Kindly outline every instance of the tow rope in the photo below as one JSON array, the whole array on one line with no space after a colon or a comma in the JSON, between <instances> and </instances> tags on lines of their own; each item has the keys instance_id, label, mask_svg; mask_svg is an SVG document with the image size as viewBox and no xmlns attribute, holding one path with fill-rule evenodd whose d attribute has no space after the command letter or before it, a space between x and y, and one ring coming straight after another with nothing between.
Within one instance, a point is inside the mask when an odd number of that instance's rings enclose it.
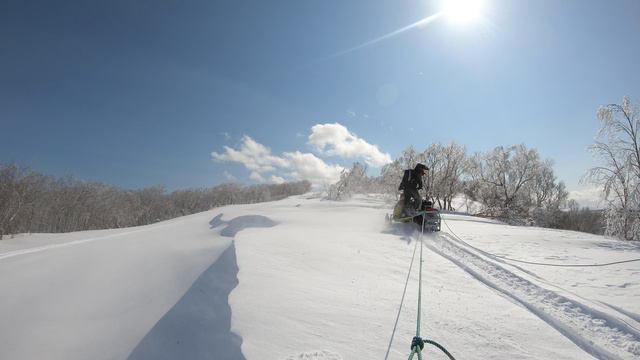
<instances>
[{"instance_id":1,"label":"tow rope","mask_svg":"<svg viewBox=\"0 0 640 360\"><path fill-rule=\"evenodd\" d=\"M443 346L432 340L424 339L420 336L421 322L422 276L423 250L423 240L425 220L425 216L423 216L419 238L420 248L419 284L418 289L418 302L416 328L416 333L411 342L411 352L408 359L411 360L417 355L418 360L422 360L422 351L426 343L434 346L441 350L451 360L456 360ZM414 260L417 247L417 242L414 249L408 274L400 306L389 345L385 356L385 360L388 358L389 353L397 325L406 292L407 286ZM415 215L419 216L420 214Z\"/></svg>"}]
</instances>

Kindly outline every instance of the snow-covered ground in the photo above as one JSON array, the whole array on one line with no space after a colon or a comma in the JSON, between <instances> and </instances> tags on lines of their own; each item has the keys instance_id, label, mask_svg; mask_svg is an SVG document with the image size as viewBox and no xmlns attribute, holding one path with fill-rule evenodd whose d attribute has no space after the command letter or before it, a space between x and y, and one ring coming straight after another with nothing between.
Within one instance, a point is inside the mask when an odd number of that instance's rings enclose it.
<instances>
[{"instance_id":1,"label":"snow-covered ground","mask_svg":"<svg viewBox=\"0 0 640 360\"><path fill-rule=\"evenodd\" d=\"M601 267L558 267L521 263L505 258L548 264L596 264L640 258L640 246L588 234L527 227L514 227L467 215L445 214L442 232L420 235L412 224L387 224L383 221L389 206L374 197L359 197L349 202L334 202L302 195L276 202L227 207L138 228L58 234L22 235L0 242L0 359L354 359L359 358L406 359L416 326L420 238L423 246L422 336L442 344L458 359L640 359L640 261ZM425 347L426 359L445 359L444 355L432 347ZM399 313L406 282L408 288Z\"/></svg>"}]
</instances>

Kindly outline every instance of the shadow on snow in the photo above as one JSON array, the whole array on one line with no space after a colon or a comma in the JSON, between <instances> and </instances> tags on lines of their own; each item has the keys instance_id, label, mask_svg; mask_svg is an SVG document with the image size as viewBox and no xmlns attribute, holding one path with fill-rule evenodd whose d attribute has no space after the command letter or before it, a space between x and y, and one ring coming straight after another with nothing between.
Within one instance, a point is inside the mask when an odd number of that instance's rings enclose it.
<instances>
[{"instance_id":1,"label":"shadow on snow","mask_svg":"<svg viewBox=\"0 0 640 360\"><path fill-rule=\"evenodd\" d=\"M228 222L226 227L220 232L221 235L227 237L233 237L240 231L246 228L253 227L272 227L278 224L267 217L259 215L246 215L237 217Z\"/></svg>"},{"instance_id":2,"label":"shadow on snow","mask_svg":"<svg viewBox=\"0 0 640 360\"><path fill-rule=\"evenodd\" d=\"M244 359L240 349L242 339L230 331L231 311L228 301L228 295L238 283L237 276L238 267L236 262L235 247L232 243L223 253L194 283L181 299L161 318L130 354L128 360L150 359L188 359L192 360L205 359L217 359L221 360Z\"/></svg>"},{"instance_id":3,"label":"shadow on snow","mask_svg":"<svg viewBox=\"0 0 640 360\"><path fill-rule=\"evenodd\" d=\"M241 350L242 338L231 331L231 309L228 303L229 294L238 284L237 274L238 270L235 248L233 242L208 269L204 271L183 296L153 327L129 355L128 360L146 360L181 359L198 360L202 359L229 360L244 360ZM222 221L222 213L212 219L209 223L212 229L224 224L228 225L219 233L223 236L233 237L240 231L249 227L275 227L275 222L264 216L252 215L236 217L228 222Z\"/></svg>"}]
</instances>

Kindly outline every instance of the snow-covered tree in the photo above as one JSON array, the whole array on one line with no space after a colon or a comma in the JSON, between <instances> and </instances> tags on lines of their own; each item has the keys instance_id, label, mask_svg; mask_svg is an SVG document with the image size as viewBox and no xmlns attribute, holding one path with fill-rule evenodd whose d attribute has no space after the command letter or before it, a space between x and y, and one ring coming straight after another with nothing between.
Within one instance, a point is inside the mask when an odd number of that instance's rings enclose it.
<instances>
[{"instance_id":1,"label":"snow-covered tree","mask_svg":"<svg viewBox=\"0 0 640 360\"><path fill-rule=\"evenodd\" d=\"M564 202L568 195L563 182L556 182L551 160L542 161L537 151L522 144L514 146L504 147L500 146L484 154L476 154L470 159L468 166L470 179L467 183L467 190L476 199L485 205L487 215L500 217L518 222L534 223L545 226L551 221L553 214Z\"/></svg>"},{"instance_id":2,"label":"snow-covered tree","mask_svg":"<svg viewBox=\"0 0 640 360\"><path fill-rule=\"evenodd\" d=\"M466 162L466 151L464 147L453 142L447 145L437 144L433 144L426 149L422 155L422 162L430 168L428 175L425 182L425 188L430 198L442 209L453 210L451 204L453 197L462 191L462 177L465 170Z\"/></svg>"},{"instance_id":3,"label":"snow-covered tree","mask_svg":"<svg viewBox=\"0 0 640 360\"><path fill-rule=\"evenodd\" d=\"M399 158L382 167L380 177L374 180L377 185L378 190L395 200L398 193L398 187L402 179L404 170L414 168L418 162L425 162L424 157L424 153L418 153L413 146L408 146L402 153Z\"/></svg>"},{"instance_id":4,"label":"snow-covered tree","mask_svg":"<svg viewBox=\"0 0 640 360\"><path fill-rule=\"evenodd\" d=\"M629 97L624 97L621 104L611 104L603 106L598 110L597 116L601 124L595 143L589 148L600 161L600 165L589 170L587 176L588 180L603 187L603 196L607 202L606 221L606 234L629 240L640 240L640 148L639 141L640 111L631 101Z\"/></svg>"},{"instance_id":5,"label":"snow-covered tree","mask_svg":"<svg viewBox=\"0 0 640 360\"><path fill-rule=\"evenodd\" d=\"M371 190L370 186L371 182L366 173L367 169L366 166L356 161L350 170L343 170L340 177L339 181L329 187L328 194L328 198L332 200L344 200L349 198L356 193L365 193Z\"/></svg>"},{"instance_id":6,"label":"snow-covered tree","mask_svg":"<svg viewBox=\"0 0 640 360\"><path fill-rule=\"evenodd\" d=\"M534 178L527 186L531 203L530 210L530 214L534 224L540 226L550 227L557 222L557 219L561 212L561 208L565 206L568 196L565 185L562 181L557 181L552 168L553 162L547 159L539 164L538 169Z\"/></svg>"},{"instance_id":7,"label":"snow-covered tree","mask_svg":"<svg viewBox=\"0 0 640 360\"><path fill-rule=\"evenodd\" d=\"M469 162L470 176L477 184L480 200L491 209L501 210L521 210L522 206L528 205L522 198L524 186L535 178L536 173L539 162L539 157L537 151L528 149L523 145L506 147L500 146L485 154L475 154Z\"/></svg>"},{"instance_id":8,"label":"snow-covered tree","mask_svg":"<svg viewBox=\"0 0 640 360\"><path fill-rule=\"evenodd\" d=\"M568 196L564 183L557 181L553 171L553 162L549 160L541 160L538 152L523 145L518 145L506 147L500 146L486 153L478 153L468 159L464 147L453 142L447 145L432 144L420 153L410 146L395 160L382 168L380 177L374 179L367 177L361 165L355 164L351 170L343 172L340 180L329 188L329 198L336 199L349 198L354 192L383 192L395 200L404 170L414 168L418 161L431 168L424 180L424 189L421 194L434 202L441 209L452 210L452 199L463 192L470 198L485 205L485 215L511 219L515 222L551 226Z\"/></svg>"}]
</instances>

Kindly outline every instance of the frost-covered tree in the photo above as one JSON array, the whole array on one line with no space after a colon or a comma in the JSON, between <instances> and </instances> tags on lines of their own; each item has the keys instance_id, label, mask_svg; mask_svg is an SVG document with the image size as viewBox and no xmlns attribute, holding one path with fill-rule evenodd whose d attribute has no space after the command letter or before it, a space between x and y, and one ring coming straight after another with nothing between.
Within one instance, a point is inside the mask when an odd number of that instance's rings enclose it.
<instances>
[{"instance_id":1,"label":"frost-covered tree","mask_svg":"<svg viewBox=\"0 0 640 360\"><path fill-rule=\"evenodd\" d=\"M632 103L629 97L624 97L621 104L611 104L600 107L597 116L601 124L596 140L590 149L600 162L599 166L590 169L586 176L588 180L603 187L603 196L607 202L606 219L606 234L629 240L640 240L640 139L638 134L640 123L640 112L637 106Z\"/></svg>"},{"instance_id":2,"label":"frost-covered tree","mask_svg":"<svg viewBox=\"0 0 640 360\"><path fill-rule=\"evenodd\" d=\"M408 146L402 153L399 158L382 167L380 177L374 181L377 185L378 190L393 199L396 199L398 194L398 187L402 179L404 170L414 168L418 162L425 162L424 153L418 153L413 146Z\"/></svg>"},{"instance_id":3,"label":"frost-covered tree","mask_svg":"<svg viewBox=\"0 0 640 360\"><path fill-rule=\"evenodd\" d=\"M400 165L403 169L413 168L417 163L424 160L422 155L417 152L413 146L409 146L408 148L403 151L399 159Z\"/></svg>"},{"instance_id":4,"label":"frost-covered tree","mask_svg":"<svg viewBox=\"0 0 640 360\"><path fill-rule=\"evenodd\" d=\"M462 191L462 179L466 162L465 148L453 142L447 145L437 144L430 145L422 152L418 152L411 146L404 150L400 157L382 168L380 177L376 181L380 190L387 194L398 195L398 186L406 169L413 169L417 163L422 163L431 168L424 180L424 186L423 195L431 200L441 208L451 210L451 201L455 195Z\"/></svg>"},{"instance_id":5,"label":"frost-covered tree","mask_svg":"<svg viewBox=\"0 0 640 360\"><path fill-rule=\"evenodd\" d=\"M473 197L485 205L487 215L495 216L520 222L535 223L546 217L548 222L552 212L557 211L562 203L566 200L567 194L564 184L556 181L550 160L542 161L536 149L528 149L524 144L506 147L499 146L485 154L476 153L468 163L468 168L470 179L467 183L467 191L472 193ZM534 219L528 219L533 215Z\"/></svg>"},{"instance_id":6,"label":"frost-covered tree","mask_svg":"<svg viewBox=\"0 0 640 360\"><path fill-rule=\"evenodd\" d=\"M390 163L383 166L381 170L381 174L378 180L379 188L382 193L387 195L391 198L395 198L395 194L397 193L399 184L402 178L403 168L401 162L397 159Z\"/></svg>"},{"instance_id":7,"label":"frost-covered tree","mask_svg":"<svg viewBox=\"0 0 640 360\"><path fill-rule=\"evenodd\" d=\"M557 181L552 168L553 164L552 160L545 160L539 164L538 169L534 178L529 184L527 188L531 202L530 214L533 220L533 223L539 226L551 227L555 224L563 206L565 206L568 196L565 185L562 181Z\"/></svg>"},{"instance_id":8,"label":"frost-covered tree","mask_svg":"<svg viewBox=\"0 0 640 360\"><path fill-rule=\"evenodd\" d=\"M426 181L425 187L428 193L427 195L442 209L453 210L451 204L453 197L462 191L462 177L465 170L466 162L466 151L464 147L453 142L447 145L437 144L433 144L426 149L422 157L422 162L430 168Z\"/></svg>"},{"instance_id":9,"label":"frost-covered tree","mask_svg":"<svg viewBox=\"0 0 640 360\"><path fill-rule=\"evenodd\" d=\"M422 194L431 200L441 209L452 210L452 199L463 192L470 198L483 204L486 215L516 220L516 222L550 226L566 200L568 195L564 183L557 181L553 171L553 162L549 160L541 160L538 152L523 145L504 147L500 146L486 153L478 153L469 158L464 147L453 142L447 145L431 144L423 152L417 152L411 145L395 160L382 168L380 177L373 179L369 178L356 167L343 173L340 180L329 189L329 198L345 199L355 192L362 192L363 184L368 184L367 192L376 191L384 193L395 199L398 194L398 186L406 169L413 169L418 162L426 165L431 169L425 179Z\"/></svg>"},{"instance_id":10,"label":"frost-covered tree","mask_svg":"<svg viewBox=\"0 0 640 360\"><path fill-rule=\"evenodd\" d=\"M477 184L481 201L490 208L498 210L519 210L528 205L522 196L524 187L535 178L539 163L539 156L537 151L528 149L523 145L506 147L500 146L485 154L475 154L469 163L470 175Z\"/></svg>"},{"instance_id":11,"label":"frost-covered tree","mask_svg":"<svg viewBox=\"0 0 640 360\"><path fill-rule=\"evenodd\" d=\"M366 174L367 166L357 162L353 164L351 169L342 171L340 178L337 182L329 187L328 192L328 198L332 200L344 200L349 198L356 193L365 193L371 191L371 181Z\"/></svg>"}]
</instances>

